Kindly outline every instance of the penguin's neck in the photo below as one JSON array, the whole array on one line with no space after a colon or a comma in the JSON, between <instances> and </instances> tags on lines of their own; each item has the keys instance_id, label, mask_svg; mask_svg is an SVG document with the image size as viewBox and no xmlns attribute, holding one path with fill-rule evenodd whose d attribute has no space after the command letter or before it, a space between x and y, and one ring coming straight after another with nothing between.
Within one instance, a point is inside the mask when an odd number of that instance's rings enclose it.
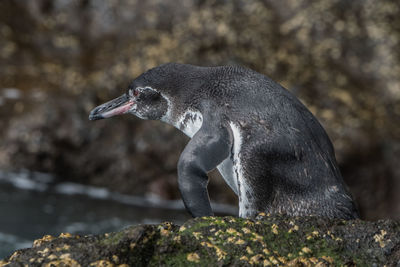
<instances>
[{"instance_id":1,"label":"penguin's neck","mask_svg":"<svg viewBox=\"0 0 400 267\"><path fill-rule=\"evenodd\" d=\"M203 122L203 116L200 111L196 110L192 108L188 108L182 112L179 112L179 114L176 114L176 109L174 112L175 107L173 103L169 97L165 95L162 96L167 100L168 104L168 108L166 113L160 120L175 127L191 138L194 136L201 127Z\"/></svg>"}]
</instances>

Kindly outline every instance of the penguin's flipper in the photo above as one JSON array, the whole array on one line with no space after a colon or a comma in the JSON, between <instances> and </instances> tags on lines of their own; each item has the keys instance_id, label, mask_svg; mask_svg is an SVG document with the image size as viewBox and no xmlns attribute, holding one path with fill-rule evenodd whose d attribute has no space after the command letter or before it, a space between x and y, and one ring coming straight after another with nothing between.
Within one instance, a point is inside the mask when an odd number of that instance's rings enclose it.
<instances>
[{"instance_id":1,"label":"penguin's flipper","mask_svg":"<svg viewBox=\"0 0 400 267\"><path fill-rule=\"evenodd\" d=\"M181 155L178 164L178 182L180 191L186 208L193 217L209 216L213 216L207 189L208 180L207 173L215 168L225 159L230 155L231 141L229 129L221 125L209 125L204 122L202 126L187 145Z\"/></svg>"}]
</instances>

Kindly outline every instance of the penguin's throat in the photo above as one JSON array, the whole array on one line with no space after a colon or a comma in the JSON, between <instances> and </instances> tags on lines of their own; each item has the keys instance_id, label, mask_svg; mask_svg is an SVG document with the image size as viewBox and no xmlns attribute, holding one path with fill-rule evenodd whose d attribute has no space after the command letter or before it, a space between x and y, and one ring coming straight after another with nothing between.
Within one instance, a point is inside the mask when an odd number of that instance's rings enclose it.
<instances>
[{"instance_id":1,"label":"penguin's throat","mask_svg":"<svg viewBox=\"0 0 400 267\"><path fill-rule=\"evenodd\" d=\"M185 113L180 116L174 125L177 129L181 130L184 133L189 137L192 138L197 132L201 127L203 122L203 118L202 114L198 111L191 110L187 110Z\"/></svg>"}]
</instances>

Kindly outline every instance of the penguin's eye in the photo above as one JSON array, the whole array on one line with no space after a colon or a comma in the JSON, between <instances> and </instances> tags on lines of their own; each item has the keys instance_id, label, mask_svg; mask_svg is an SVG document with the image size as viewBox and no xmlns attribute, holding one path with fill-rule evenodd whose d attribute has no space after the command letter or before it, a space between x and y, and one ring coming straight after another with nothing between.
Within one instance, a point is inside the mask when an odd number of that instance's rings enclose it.
<instances>
[{"instance_id":1,"label":"penguin's eye","mask_svg":"<svg viewBox=\"0 0 400 267\"><path fill-rule=\"evenodd\" d=\"M130 96L138 96L139 94L139 90L137 89L131 89L130 94Z\"/></svg>"}]
</instances>

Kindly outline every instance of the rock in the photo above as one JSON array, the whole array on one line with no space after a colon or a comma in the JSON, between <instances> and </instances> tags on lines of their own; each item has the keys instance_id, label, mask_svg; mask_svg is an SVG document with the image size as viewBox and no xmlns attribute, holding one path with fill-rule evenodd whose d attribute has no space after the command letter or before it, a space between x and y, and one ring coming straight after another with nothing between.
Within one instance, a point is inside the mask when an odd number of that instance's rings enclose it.
<instances>
[{"instance_id":1,"label":"rock","mask_svg":"<svg viewBox=\"0 0 400 267\"><path fill-rule=\"evenodd\" d=\"M35 241L32 248L19 250L0 262L0 266L65 266L187 266L191 264L205 266L248 266L252 265L263 266L275 265L302 266L329 266L334 265L381 266L385 265L392 266L400 265L400 222L385 220L370 222L358 220L350 221L334 220L328 221L315 217L300 217L270 216L261 214L254 220L231 217L206 217L189 220L180 227L167 222L159 225L145 225L133 226L119 232L93 236L73 236L69 234L63 234L56 238L48 236Z\"/></svg>"}]
</instances>

